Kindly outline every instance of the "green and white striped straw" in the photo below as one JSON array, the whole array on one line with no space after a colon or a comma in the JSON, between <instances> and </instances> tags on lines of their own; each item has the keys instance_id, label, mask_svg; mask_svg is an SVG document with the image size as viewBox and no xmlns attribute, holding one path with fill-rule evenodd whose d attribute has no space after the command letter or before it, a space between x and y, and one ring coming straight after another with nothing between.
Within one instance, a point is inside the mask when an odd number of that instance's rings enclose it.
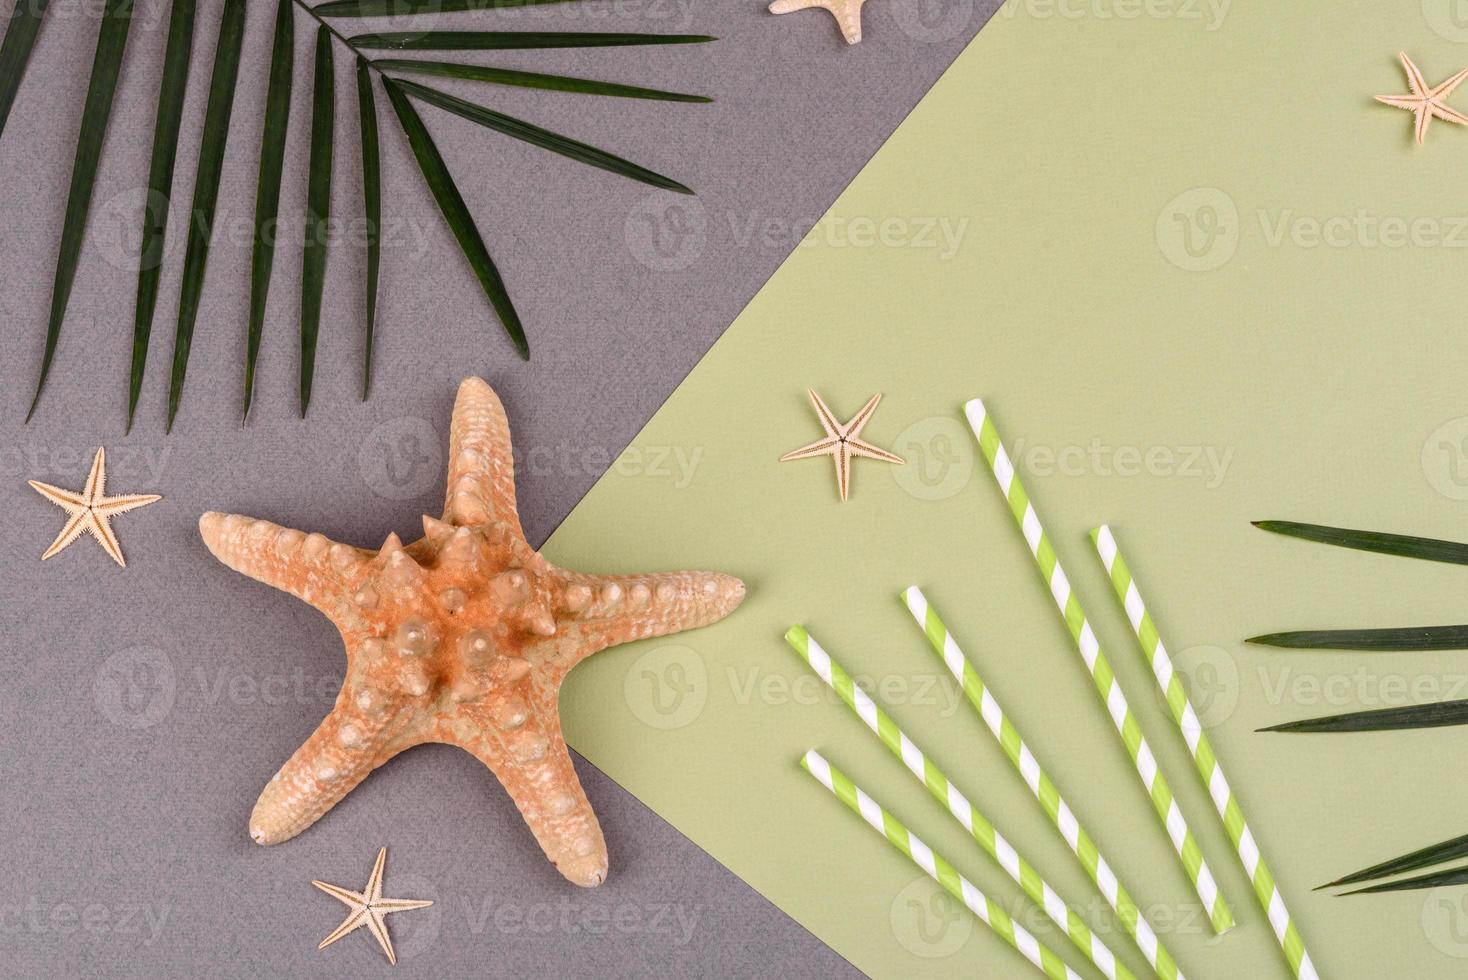
<instances>
[{"instance_id":1,"label":"green and white striped straw","mask_svg":"<svg viewBox=\"0 0 1468 980\"><path fill-rule=\"evenodd\" d=\"M1183 980L1183 974L1108 863L987 687L919 588L910 586L900 596L965 694L1075 856L1136 943L1160 980Z\"/></svg>"},{"instance_id":2,"label":"green and white striped straw","mask_svg":"<svg viewBox=\"0 0 1468 980\"><path fill-rule=\"evenodd\" d=\"M812 748L801 759L802 767L924 871L946 891L972 911L976 916L1052 980L1082 980L1079 976L1054 953L1010 917L1000 905L989 899L942 857L935 852Z\"/></svg>"},{"instance_id":3,"label":"green and white striped straw","mask_svg":"<svg viewBox=\"0 0 1468 980\"><path fill-rule=\"evenodd\" d=\"M1060 563L981 399L972 399L964 408L973 432L1057 606L1088 669L1148 795L1210 919L1214 932L1220 934L1234 926L1233 916L1183 816L1115 676Z\"/></svg>"},{"instance_id":4,"label":"green and white striped straw","mask_svg":"<svg viewBox=\"0 0 1468 980\"><path fill-rule=\"evenodd\" d=\"M1317 973L1271 873L1260 854L1259 848L1189 699L1109 527L1104 525L1092 532L1093 541L1132 626L1196 764L1197 770L1212 798L1220 818L1234 846L1294 975L1305 980L1317 980Z\"/></svg>"},{"instance_id":5,"label":"green and white striped straw","mask_svg":"<svg viewBox=\"0 0 1468 980\"><path fill-rule=\"evenodd\" d=\"M803 627L796 624L785 633L786 640L820 678L838 694L847 705L929 791L1021 888L1063 930L1082 953L1110 980L1136 980L1134 975L1067 905L1060 896L926 756L893 721L852 679Z\"/></svg>"}]
</instances>

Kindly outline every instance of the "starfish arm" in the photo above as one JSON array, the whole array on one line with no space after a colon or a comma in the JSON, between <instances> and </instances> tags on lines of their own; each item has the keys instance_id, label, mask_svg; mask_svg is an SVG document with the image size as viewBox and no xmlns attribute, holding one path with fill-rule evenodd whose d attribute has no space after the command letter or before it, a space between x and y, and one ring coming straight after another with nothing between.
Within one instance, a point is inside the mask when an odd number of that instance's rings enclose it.
<instances>
[{"instance_id":1,"label":"starfish arm","mask_svg":"<svg viewBox=\"0 0 1468 980\"><path fill-rule=\"evenodd\" d=\"M1376 101L1395 107L1415 111L1425 100L1412 96L1398 96L1378 95L1374 97Z\"/></svg>"},{"instance_id":2,"label":"starfish arm","mask_svg":"<svg viewBox=\"0 0 1468 980\"><path fill-rule=\"evenodd\" d=\"M1463 125L1468 125L1468 117L1450 107L1443 105L1434 103L1432 107L1432 113L1438 118L1448 122Z\"/></svg>"},{"instance_id":3,"label":"starfish arm","mask_svg":"<svg viewBox=\"0 0 1468 980\"><path fill-rule=\"evenodd\" d=\"M86 516L85 525L87 530L101 545L104 551L121 567L126 567L126 562L119 543L116 538L106 517L98 514L94 511L89 511Z\"/></svg>"},{"instance_id":4,"label":"starfish arm","mask_svg":"<svg viewBox=\"0 0 1468 980\"><path fill-rule=\"evenodd\" d=\"M1399 57L1407 76L1410 88L1415 95L1426 99L1428 93L1428 87L1420 71L1405 52L1399 52Z\"/></svg>"},{"instance_id":5,"label":"starfish arm","mask_svg":"<svg viewBox=\"0 0 1468 980\"><path fill-rule=\"evenodd\" d=\"M338 927L319 944L318 949L323 949L364 925L368 917L368 908L364 905L349 912L346 918Z\"/></svg>"},{"instance_id":6,"label":"starfish arm","mask_svg":"<svg viewBox=\"0 0 1468 980\"><path fill-rule=\"evenodd\" d=\"M396 956L383 915L374 907L368 907L365 924L383 950L390 964L396 966Z\"/></svg>"},{"instance_id":7,"label":"starfish arm","mask_svg":"<svg viewBox=\"0 0 1468 980\"><path fill-rule=\"evenodd\" d=\"M117 497L104 498L96 502L91 506L93 511L103 517L111 517L126 513L161 500L159 495L129 495Z\"/></svg>"},{"instance_id":8,"label":"starfish arm","mask_svg":"<svg viewBox=\"0 0 1468 980\"><path fill-rule=\"evenodd\" d=\"M374 909L384 914L407 911L433 906L433 901L425 900L410 900L385 898L377 900L373 904Z\"/></svg>"},{"instance_id":9,"label":"starfish arm","mask_svg":"<svg viewBox=\"0 0 1468 980\"><path fill-rule=\"evenodd\" d=\"M859 456L903 465L904 460L892 453L859 439L848 438L847 443L849 451L853 456Z\"/></svg>"},{"instance_id":10,"label":"starfish arm","mask_svg":"<svg viewBox=\"0 0 1468 980\"><path fill-rule=\"evenodd\" d=\"M372 873L364 892L369 903L375 903L382 896L382 882L387 850L384 846L377 856Z\"/></svg>"},{"instance_id":11,"label":"starfish arm","mask_svg":"<svg viewBox=\"0 0 1468 980\"><path fill-rule=\"evenodd\" d=\"M30 486L53 503L72 513L87 508L87 503L84 497L74 492L36 481L28 481Z\"/></svg>"},{"instance_id":12,"label":"starfish arm","mask_svg":"<svg viewBox=\"0 0 1468 980\"><path fill-rule=\"evenodd\" d=\"M448 481L444 520L454 524L478 524L498 519L519 529L515 494L514 471L509 424L502 403L494 391L482 379L470 377L460 385L453 412L450 434Z\"/></svg>"},{"instance_id":13,"label":"starfish arm","mask_svg":"<svg viewBox=\"0 0 1468 980\"><path fill-rule=\"evenodd\" d=\"M421 740L411 735L411 709L393 708L396 692L345 684L331 712L266 785L256 803L249 822L249 834L257 844L272 845L289 839L307 829L359 784L371 771Z\"/></svg>"},{"instance_id":14,"label":"starfish arm","mask_svg":"<svg viewBox=\"0 0 1468 980\"><path fill-rule=\"evenodd\" d=\"M199 528L206 546L225 565L258 581L286 592L310 604L335 620L339 616L341 602L352 593L362 570L368 563L368 553L346 545L332 542L320 534L306 534L265 521L210 512L200 517Z\"/></svg>"},{"instance_id":15,"label":"starfish arm","mask_svg":"<svg viewBox=\"0 0 1468 980\"><path fill-rule=\"evenodd\" d=\"M83 494L89 502L94 502L103 497L105 490L106 475L105 470L105 447L99 447L96 454L86 482L84 487Z\"/></svg>"},{"instance_id":16,"label":"starfish arm","mask_svg":"<svg viewBox=\"0 0 1468 980\"><path fill-rule=\"evenodd\" d=\"M72 514L54 541L41 557L43 561L52 557L70 545L87 530L90 513L84 509Z\"/></svg>"},{"instance_id":17,"label":"starfish arm","mask_svg":"<svg viewBox=\"0 0 1468 980\"><path fill-rule=\"evenodd\" d=\"M591 597L583 610L559 620L557 635L533 643L553 666L557 681L588 656L612 646L641 639L672 634L705 626L724 618L742 602L746 589L740 580L723 574L699 570L629 576L571 576L572 588L581 588Z\"/></svg>"},{"instance_id":18,"label":"starfish arm","mask_svg":"<svg viewBox=\"0 0 1468 980\"><path fill-rule=\"evenodd\" d=\"M559 725L555 684L525 684L527 697L540 703L533 707L514 697L501 697L460 706L460 722L443 739L464 748L490 768L512 798L547 857L570 882L588 888L604 882L609 864L603 833L576 774Z\"/></svg>"},{"instance_id":19,"label":"starfish arm","mask_svg":"<svg viewBox=\"0 0 1468 980\"><path fill-rule=\"evenodd\" d=\"M787 453L780 457L779 461L781 462L833 454L835 447L839 445L839 438L834 436L822 439Z\"/></svg>"},{"instance_id":20,"label":"starfish arm","mask_svg":"<svg viewBox=\"0 0 1468 980\"><path fill-rule=\"evenodd\" d=\"M860 10L863 0L775 0L768 8L771 13L780 14L816 7L829 11L836 19L846 41L851 44L858 43L861 39Z\"/></svg>"},{"instance_id":21,"label":"starfish arm","mask_svg":"<svg viewBox=\"0 0 1468 980\"><path fill-rule=\"evenodd\" d=\"M1419 145L1423 144L1427 130L1433 115L1427 104L1423 102L1415 111L1415 139Z\"/></svg>"},{"instance_id":22,"label":"starfish arm","mask_svg":"<svg viewBox=\"0 0 1468 980\"><path fill-rule=\"evenodd\" d=\"M845 433L849 442L859 436L861 431L872 415L882 399L882 395L878 393L872 397L860 411L847 423Z\"/></svg>"},{"instance_id":23,"label":"starfish arm","mask_svg":"<svg viewBox=\"0 0 1468 980\"><path fill-rule=\"evenodd\" d=\"M814 389L808 389L808 395L817 413L820 423L829 437L839 437L842 433L842 427L829 408ZM816 5L825 6L819 3Z\"/></svg>"},{"instance_id":24,"label":"starfish arm","mask_svg":"<svg viewBox=\"0 0 1468 980\"><path fill-rule=\"evenodd\" d=\"M312 884L320 890L346 904L350 907L354 907L366 904L366 896L361 893L318 880L313 880Z\"/></svg>"},{"instance_id":25,"label":"starfish arm","mask_svg":"<svg viewBox=\"0 0 1468 980\"><path fill-rule=\"evenodd\" d=\"M836 475L840 499L844 502L848 500L850 477L850 464L851 458L848 446L844 441L839 447L834 459L836 470Z\"/></svg>"},{"instance_id":26,"label":"starfish arm","mask_svg":"<svg viewBox=\"0 0 1468 980\"><path fill-rule=\"evenodd\" d=\"M1434 87L1429 94L1432 99L1440 101L1450 95L1453 91L1468 75L1468 69L1464 69L1447 80Z\"/></svg>"}]
</instances>

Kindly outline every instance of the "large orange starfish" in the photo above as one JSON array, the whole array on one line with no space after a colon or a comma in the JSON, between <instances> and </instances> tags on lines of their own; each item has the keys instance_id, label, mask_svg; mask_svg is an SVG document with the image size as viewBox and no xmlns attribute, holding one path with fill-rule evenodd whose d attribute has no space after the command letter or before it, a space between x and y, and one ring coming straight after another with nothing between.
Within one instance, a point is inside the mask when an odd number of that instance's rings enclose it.
<instances>
[{"instance_id":1,"label":"large orange starfish","mask_svg":"<svg viewBox=\"0 0 1468 980\"><path fill-rule=\"evenodd\" d=\"M199 520L204 542L225 565L302 599L327 615L342 633L348 660L343 686L328 717L265 786L250 819L250 836L259 844L279 843L308 828L373 770L406 748L431 741L460 745L484 762L505 786L549 859L577 885L596 886L605 879L608 863L604 837L573 769L557 715L559 688L567 673L585 657L616 644L703 626L727 615L743 600L744 585L732 577L706 571L603 577L559 569L527 544L517 517L508 422L500 401L485 382L470 377L459 390L452 418L447 500L443 520L424 516L425 537L405 547L395 534L376 553L251 518L208 513Z\"/></svg>"}]
</instances>

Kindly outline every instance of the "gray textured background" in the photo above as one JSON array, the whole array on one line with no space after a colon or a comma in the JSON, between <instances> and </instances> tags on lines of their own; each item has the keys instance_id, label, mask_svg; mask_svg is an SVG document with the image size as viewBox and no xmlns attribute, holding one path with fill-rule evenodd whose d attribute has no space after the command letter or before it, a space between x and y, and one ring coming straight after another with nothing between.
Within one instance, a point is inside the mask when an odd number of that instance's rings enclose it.
<instances>
[{"instance_id":1,"label":"gray textured background","mask_svg":"<svg viewBox=\"0 0 1468 980\"><path fill-rule=\"evenodd\" d=\"M95 33L91 2L56 0L0 150L0 371L0 502L6 514L0 754L0 972L9 975L346 975L387 965L365 934L315 953L345 908L308 887L313 876L360 888L379 845L389 845L388 893L436 899L437 906L393 919L402 975L831 975L850 967L589 765L578 767L610 842L611 879L593 892L567 886L544 859L494 778L462 751L425 746L389 763L304 836L269 850L248 843L244 823L260 787L331 707L343 662L335 631L311 609L218 566L197 540L195 519L209 508L248 513L364 545L417 532L419 514L440 507L444 436L455 383L468 372L486 376L505 399L515 432L522 516L532 543L544 540L982 24L992 0L877 0L867 6L865 43L848 50L825 12L770 16L756 0L706 7L684 0L625 0L445 18L442 25L713 33L723 40L701 47L503 54L482 60L713 94L714 106L668 105L462 85L460 93L621 153L694 186L696 201L659 193L424 110L525 318L534 360L516 359L431 202L384 100L380 100L386 223L375 396L359 402L363 259L353 237L360 193L349 57L339 50L335 212L348 221L331 253L314 403L304 422L295 411L300 248L285 242L277 256L255 409L247 428L238 421L253 192L273 3L253 2L208 278L180 420L169 438L162 428L187 203L220 2L201 2L169 250L139 423L122 435L135 271L129 266L143 195L167 4L141 1L93 203L93 221L52 378L35 422L21 425L37 371L60 220ZM36 559L61 525L61 513L25 487L27 478L78 487L97 445L107 444L114 492L162 492L166 500L117 522L130 567L121 572L88 540L42 566ZM303 206L311 21L298 16L296 85L281 215L295 229ZM678 479L641 461L643 479Z\"/></svg>"}]
</instances>

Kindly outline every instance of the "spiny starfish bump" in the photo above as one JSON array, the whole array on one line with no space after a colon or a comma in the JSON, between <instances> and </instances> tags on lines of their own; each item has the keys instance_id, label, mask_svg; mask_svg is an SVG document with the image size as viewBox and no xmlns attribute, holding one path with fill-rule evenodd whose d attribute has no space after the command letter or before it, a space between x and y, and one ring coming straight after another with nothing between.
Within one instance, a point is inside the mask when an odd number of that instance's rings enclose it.
<instances>
[{"instance_id":1,"label":"spiny starfish bump","mask_svg":"<svg viewBox=\"0 0 1468 980\"><path fill-rule=\"evenodd\" d=\"M1388 105L1413 111L1415 118L1415 136L1417 144L1422 145L1431 119L1435 117L1454 124L1468 125L1468 117L1447 106L1446 99L1452 92L1468 75L1468 68L1434 87L1428 87L1419 69L1403 51L1398 54L1405 70L1411 91L1409 95L1392 96L1378 95L1375 100Z\"/></svg>"},{"instance_id":2,"label":"spiny starfish bump","mask_svg":"<svg viewBox=\"0 0 1468 980\"><path fill-rule=\"evenodd\" d=\"M448 488L443 519L424 516L424 538L406 546L392 533L376 553L251 518L210 513L200 518L201 537L225 565L302 599L329 617L343 636L348 662L341 691L328 717L266 785L249 820L250 836L261 845L285 841L309 827L377 767L412 745L434 742L458 745L485 762L509 792L544 851L564 876L578 885L594 886L604 881L609 863L602 832L576 776L560 727L557 702L562 681L577 663L608 646L703 626L727 616L744 598L743 583L712 571L600 576L558 569L527 544L517 518L509 426L500 400L484 381L469 377L459 388L450 431Z\"/></svg>"},{"instance_id":3,"label":"spiny starfish bump","mask_svg":"<svg viewBox=\"0 0 1468 980\"><path fill-rule=\"evenodd\" d=\"M882 394L874 395L852 419L844 424L837 422L836 417L814 389L808 389L808 393L825 433L825 437L780 457L780 462L823 456L831 456L835 465L839 496L843 502L848 499L850 478L850 465L853 457L864 457L903 465L903 459L860 438L860 434L881 400Z\"/></svg>"},{"instance_id":4,"label":"spiny starfish bump","mask_svg":"<svg viewBox=\"0 0 1468 980\"><path fill-rule=\"evenodd\" d=\"M77 493L33 480L28 485L68 513L68 518L61 531L41 557L44 562L73 543L84 534L92 535L112 559L121 567L126 567L125 558L110 525L111 518L158 501L161 497L154 495L130 495L109 498L105 494L106 476L105 447L99 447L83 489Z\"/></svg>"},{"instance_id":5,"label":"spiny starfish bump","mask_svg":"<svg viewBox=\"0 0 1468 980\"><path fill-rule=\"evenodd\" d=\"M776 0L767 7L771 13L780 14L813 8L825 9L835 18L848 44L860 43L862 36L861 9L865 0Z\"/></svg>"}]
</instances>

